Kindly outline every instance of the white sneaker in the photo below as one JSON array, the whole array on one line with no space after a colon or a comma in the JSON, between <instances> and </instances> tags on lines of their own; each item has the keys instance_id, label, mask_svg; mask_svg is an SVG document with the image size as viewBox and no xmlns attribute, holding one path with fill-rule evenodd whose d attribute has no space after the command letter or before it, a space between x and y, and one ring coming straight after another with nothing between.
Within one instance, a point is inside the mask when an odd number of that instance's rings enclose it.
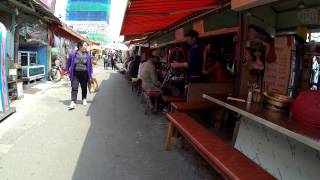
<instances>
[{"instance_id":1,"label":"white sneaker","mask_svg":"<svg viewBox=\"0 0 320 180\"><path fill-rule=\"evenodd\" d=\"M86 106L88 104L86 99L83 99L83 105Z\"/></svg>"},{"instance_id":2,"label":"white sneaker","mask_svg":"<svg viewBox=\"0 0 320 180\"><path fill-rule=\"evenodd\" d=\"M69 110L71 110L76 108L76 105L74 101L71 101L70 105L68 106Z\"/></svg>"}]
</instances>

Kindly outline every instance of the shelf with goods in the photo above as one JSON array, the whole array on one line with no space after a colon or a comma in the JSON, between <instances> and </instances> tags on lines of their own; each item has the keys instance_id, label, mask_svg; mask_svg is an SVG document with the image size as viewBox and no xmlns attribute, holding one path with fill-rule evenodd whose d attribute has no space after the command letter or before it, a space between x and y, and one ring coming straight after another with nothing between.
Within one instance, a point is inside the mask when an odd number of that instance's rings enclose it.
<instances>
[{"instance_id":1,"label":"shelf with goods","mask_svg":"<svg viewBox=\"0 0 320 180\"><path fill-rule=\"evenodd\" d=\"M36 51L19 51L18 54L18 64L21 65L22 71L22 79L25 84L29 84L38 80L42 80L45 76L45 65L39 64L40 63L40 59L38 58L38 54L40 57L40 54Z\"/></svg>"},{"instance_id":2,"label":"shelf with goods","mask_svg":"<svg viewBox=\"0 0 320 180\"><path fill-rule=\"evenodd\" d=\"M21 99L23 96L23 89L22 72L22 68L18 65L14 65L9 69L8 86L8 91L9 97L11 101L14 100Z\"/></svg>"}]
</instances>

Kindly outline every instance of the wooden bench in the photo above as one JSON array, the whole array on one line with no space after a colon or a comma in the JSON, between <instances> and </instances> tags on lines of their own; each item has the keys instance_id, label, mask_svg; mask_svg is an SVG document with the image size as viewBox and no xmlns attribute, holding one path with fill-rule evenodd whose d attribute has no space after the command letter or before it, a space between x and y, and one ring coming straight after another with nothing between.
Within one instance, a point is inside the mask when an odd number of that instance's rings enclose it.
<instances>
[{"instance_id":1,"label":"wooden bench","mask_svg":"<svg viewBox=\"0 0 320 180\"><path fill-rule=\"evenodd\" d=\"M214 103L210 102L172 102L171 105L172 109L174 109L176 111L183 112L190 111L205 110L221 108L222 107Z\"/></svg>"},{"instance_id":2,"label":"wooden bench","mask_svg":"<svg viewBox=\"0 0 320 180\"><path fill-rule=\"evenodd\" d=\"M161 96L161 92L159 91L146 91L146 94L150 97L160 97Z\"/></svg>"},{"instance_id":3,"label":"wooden bench","mask_svg":"<svg viewBox=\"0 0 320 180\"><path fill-rule=\"evenodd\" d=\"M147 102L148 109L151 111L152 109L152 105L151 98L154 98L155 100L155 110L158 110L158 98L162 97L161 96L161 92L159 91L144 91L144 93L143 93ZM147 111L144 113L147 114Z\"/></svg>"},{"instance_id":4,"label":"wooden bench","mask_svg":"<svg viewBox=\"0 0 320 180\"><path fill-rule=\"evenodd\" d=\"M169 109L167 109L170 113L172 110L172 108L171 103L174 102L184 102L186 101L185 97L177 96L162 96L162 98L163 102L167 104L167 108Z\"/></svg>"},{"instance_id":5,"label":"wooden bench","mask_svg":"<svg viewBox=\"0 0 320 180\"><path fill-rule=\"evenodd\" d=\"M162 96L163 101L167 103L176 102L184 102L185 100L185 98L184 97L176 96Z\"/></svg>"},{"instance_id":6,"label":"wooden bench","mask_svg":"<svg viewBox=\"0 0 320 180\"><path fill-rule=\"evenodd\" d=\"M202 157L208 161L210 165L214 167L225 179L250 180L270 180L275 178L259 166L231 146L225 143L218 137L202 126L189 116L184 113L168 113L167 116L170 121L166 142L165 149L169 150L172 142L172 138L175 127L184 137L184 138L190 142L196 150L200 153Z\"/></svg>"}]
</instances>

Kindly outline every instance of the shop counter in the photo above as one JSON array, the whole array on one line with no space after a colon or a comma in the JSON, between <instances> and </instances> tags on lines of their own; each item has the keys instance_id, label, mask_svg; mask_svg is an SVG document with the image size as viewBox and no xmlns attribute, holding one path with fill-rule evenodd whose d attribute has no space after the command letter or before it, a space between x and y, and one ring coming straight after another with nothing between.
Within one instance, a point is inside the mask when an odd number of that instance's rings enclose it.
<instances>
[{"instance_id":1,"label":"shop counter","mask_svg":"<svg viewBox=\"0 0 320 180\"><path fill-rule=\"evenodd\" d=\"M269 109L262 104L252 103L248 104L244 102L231 101L224 98L215 97L209 94L203 94L203 98L215 103L223 107L241 115L240 119L238 132L236 135L236 141L234 147L279 179L288 179L292 180L297 179L318 179L320 175L320 129L307 127L301 123L290 117L289 112L281 112Z\"/></svg>"},{"instance_id":2,"label":"shop counter","mask_svg":"<svg viewBox=\"0 0 320 180\"><path fill-rule=\"evenodd\" d=\"M34 65L30 66L22 66L22 75L24 80L31 80L40 79L44 77L45 75L45 66L43 65Z\"/></svg>"}]
</instances>

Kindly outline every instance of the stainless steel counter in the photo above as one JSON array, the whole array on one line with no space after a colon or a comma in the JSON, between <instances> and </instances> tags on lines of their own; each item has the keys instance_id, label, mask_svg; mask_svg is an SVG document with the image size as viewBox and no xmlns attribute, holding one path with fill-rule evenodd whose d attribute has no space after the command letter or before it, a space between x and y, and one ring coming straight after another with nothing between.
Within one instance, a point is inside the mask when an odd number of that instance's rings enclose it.
<instances>
[{"instance_id":1,"label":"stainless steel counter","mask_svg":"<svg viewBox=\"0 0 320 180\"><path fill-rule=\"evenodd\" d=\"M306 126L294 119L289 117L289 113L285 112L280 112L272 110L267 108L262 104L253 103L249 104L241 102L234 101L228 100L225 98L215 97L209 94L203 94L203 98L208 100L244 116L251 120L255 121L278 132L294 139L317 150L320 150L320 129L309 127Z\"/></svg>"}]
</instances>

